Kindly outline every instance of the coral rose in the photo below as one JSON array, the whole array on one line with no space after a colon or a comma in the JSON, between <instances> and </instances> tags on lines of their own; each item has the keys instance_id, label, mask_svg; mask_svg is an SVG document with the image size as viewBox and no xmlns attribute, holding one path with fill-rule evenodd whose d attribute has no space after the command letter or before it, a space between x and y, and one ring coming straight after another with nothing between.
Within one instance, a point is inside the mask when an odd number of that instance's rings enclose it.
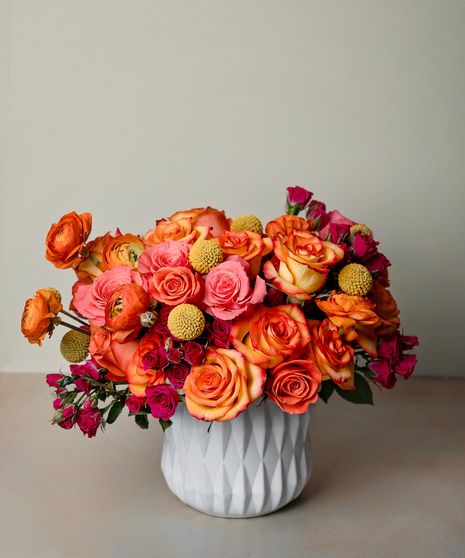
<instances>
[{"instance_id":1,"label":"coral rose","mask_svg":"<svg viewBox=\"0 0 465 558\"><path fill-rule=\"evenodd\" d=\"M282 363L285 359L300 357L311 339L304 314L296 304L271 307L261 306L255 309L252 315L245 318L239 318L232 328L231 337L233 345L250 362L266 368L272 368Z\"/></svg>"},{"instance_id":2,"label":"coral rose","mask_svg":"<svg viewBox=\"0 0 465 558\"><path fill-rule=\"evenodd\" d=\"M321 383L321 372L313 361L306 360L294 360L285 362L273 369L266 383L266 392L269 398L273 401L285 412L291 414L301 414L306 412L311 404L314 404L318 398L318 390Z\"/></svg>"},{"instance_id":3,"label":"coral rose","mask_svg":"<svg viewBox=\"0 0 465 558\"><path fill-rule=\"evenodd\" d=\"M201 296L202 285L200 276L186 267L166 267L158 270L147 284L147 287L152 297L162 303L170 306L174 306L195 300Z\"/></svg>"},{"instance_id":4,"label":"coral rose","mask_svg":"<svg viewBox=\"0 0 465 558\"><path fill-rule=\"evenodd\" d=\"M399 328L400 324L399 314L400 312L395 300L390 292L378 280L374 282L369 294L369 298L374 302L377 315L381 318L381 322L376 331L377 335L383 336L392 334Z\"/></svg>"},{"instance_id":5,"label":"coral rose","mask_svg":"<svg viewBox=\"0 0 465 558\"><path fill-rule=\"evenodd\" d=\"M180 218L175 221L165 220L159 220L154 229L147 232L144 238L146 245L150 246L170 241L184 241L192 244L197 240L202 239L206 239L209 231L208 226L194 226L194 220L190 217L186 217L184 218Z\"/></svg>"},{"instance_id":6,"label":"coral rose","mask_svg":"<svg viewBox=\"0 0 465 558\"><path fill-rule=\"evenodd\" d=\"M248 362L237 350L208 347L206 350L204 363L193 367L184 384L185 401L190 414L196 418L207 421L226 421L234 418L241 413L263 393L266 376L265 371L260 367Z\"/></svg>"},{"instance_id":7,"label":"coral rose","mask_svg":"<svg viewBox=\"0 0 465 558\"><path fill-rule=\"evenodd\" d=\"M312 228L312 221L304 218L292 215L284 215L271 221L266 226L265 231L268 236L272 239L279 235L286 236L294 232L301 231L307 231Z\"/></svg>"},{"instance_id":8,"label":"coral rose","mask_svg":"<svg viewBox=\"0 0 465 558\"><path fill-rule=\"evenodd\" d=\"M162 368L146 368L147 359L145 357L154 350L164 348L166 337L150 331L142 337L136 350L127 368L127 375L128 387L132 394L140 397L144 397L147 386L163 384L166 383L166 375Z\"/></svg>"},{"instance_id":9,"label":"coral rose","mask_svg":"<svg viewBox=\"0 0 465 558\"><path fill-rule=\"evenodd\" d=\"M143 275L152 275L161 268L166 267L189 267L189 252L192 245L184 241L169 241L152 246L146 249L140 256L138 262L138 271Z\"/></svg>"},{"instance_id":10,"label":"coral rose","mask_svg":"<svg viewBox=\"0 0 465 558\"><path fill-rule=\"evenodd\" d=\"M351 346L344 342L339 333L339 328L328 319L326 319L321 322L315 321L309 322L311 339L311 353L312 359L318 367L322 374L323 380L331 379L343 389L348 390L354 390L354 350Z\"/></svg>"},{"instance_id":11,"label":"coral rose","mask_svg":"<svg viewBox=\"0 0 465 558\"><path fill-rule=\"evenodd\" d=\"M28 339L29 343L41 345L47 333L51 334L54 327L54 319L63 308L60 295L55 289L41 289L36 292L35 296L26 301L22 315L21 322L21 330L23 335Z\"/></svg>"},{"instance_id":12,"label":"coral rose","mask_svg":"<svg viewBox=\"0 0 465 558\"><path fill-rule=\"evenodd\" d=\"M130 365L134 355L138 347L138 342L133 340L122 343L117 342L112 338L112 334L103 328L91 326L91 335L89 351L97 363L108 370L106 377L113 381L126 381L126 373Z\"/></svg>"},{"instance_id":13,"label":"coral rose","mask_svg":"<svg viewBox=\"0 0 465 558\"><path fill-rule=\"evenodd\" d=\"M203 301L206 306L206 312L222 320L230 320L249 310L254 305L261 303L266 295L266 286L264 280L257 276L254 287L251 287L248 272L250 268L249 264L240 258L232 255L228 260L220 264L211 270L205 277L205 293Z\"/></svg>"},{"instance_id":14,"label":"coral rose","mask_svg":"<svg viewBox=\"0 0 465 558\"><path fill-rule=\"evenodd\" d=\"M352 296L344 294L336 294L324 300L318 300L317 305L329 318L337 327L343 329L343 334L346 340L351 341L356 340L362 348L372 356L376 356L376 336L375 331L380 322L379 318L375 312L375 307L373 303L366 298L359 296Z\"/></svg>"},{"instance_id":15,"label":"coral rose","mask_svg":"<svg viewBox=\"0 0 465 558\"><path fill-rule=\"evenodd\" d=\"M207 228L209 237L218 237L226 230L230 230L231 219L227 218L224 211L209 207L204 208L195 208L190 210L177 212L172 215L169 219L171 221L177 221L184 218L188 218L192 219L192 223L197 227Z\"/></svg>"},{"instance_id":16,"label":"coral rose","mask_svg":"<svg viewBox=\"0 0 465 558\"><path fill-rule=\"evenodd\" d=\"M75 212L70 212L62 217L58 223L53 224L48 233L46 239L46 258L58 268L76 268L87 255L85 249L85 243L90 233L92 225L92 217L90 213L84 213L79 215Z\"/></svg>"},{"instance_id":17,"label":"coral rose","mask_svg":"<svg viewBox=\"0 0 465 558\"><path fill-rule=\"evenodd\" d=\"M123 234L110 239L105 245L103 249L102 260L103 264L108 269L118 265L125 265L137 270L138 258L145 248L143 240L138 236L131 234Z\"/></svg>"},{"instance_id":18,"label":"coral rose","mask_svg":"<svg viewBox=\"0 0 465 558\"><path fill-rule=\"evenodd\" d=\"M135 337L141 328L140 315L147 311L151 303L150 295L139 285L133 283L123 285L116 288L108 300L105 309L105 327L113 334L113 340L122 342Z\"/></svg>"},{"instance_id":19,"label":"coral rose","mask_svg":"<svg viewBox=\"0 0 465 558\"><path fill-rule=\"evenodd\" d=\"M286 236L278 235L273 242L274 253L276 257L266 262L263 269L265 276L278 289L298 300L306 300L311 298L311 294L321 289L325 282L331 266L336 264L344 258L344 250L339 246L330 242L321 240L318 236L308 231L297 231Z\"/></svg>"},{"instance_id":20,"label":"coral rose","mask_svg":"<svg viewBox=\"0 0 465 558\"><path fill-rule=\"evenodd\" d=\"M262 257L268 254L272 249L272 241L268 238L263 238L259 233L248 231L235 232L229 231L225 231L218 239L219 246L224 254L238 256L249 262L251 267L250 274L255 277L260 269Z\"/></svg>"}]
</instances>

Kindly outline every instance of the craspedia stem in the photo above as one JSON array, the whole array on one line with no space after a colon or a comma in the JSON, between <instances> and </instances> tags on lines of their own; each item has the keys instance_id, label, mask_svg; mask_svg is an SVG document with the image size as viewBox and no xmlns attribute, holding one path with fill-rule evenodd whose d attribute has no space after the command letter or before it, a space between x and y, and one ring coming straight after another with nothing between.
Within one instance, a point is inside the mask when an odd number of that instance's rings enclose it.
<instances>
[{"instance_id":1,"label":"craspedia stem","mask_svg":"<svg viewBox=\"0 0 465 558\"><path fill-rule=\"evenodd\" d=\"M61 313L75 320L85 326L89 327L89 324L83 320L76 316L64 310L61 310L60 314Z\"/></svg>"}]
</instances>

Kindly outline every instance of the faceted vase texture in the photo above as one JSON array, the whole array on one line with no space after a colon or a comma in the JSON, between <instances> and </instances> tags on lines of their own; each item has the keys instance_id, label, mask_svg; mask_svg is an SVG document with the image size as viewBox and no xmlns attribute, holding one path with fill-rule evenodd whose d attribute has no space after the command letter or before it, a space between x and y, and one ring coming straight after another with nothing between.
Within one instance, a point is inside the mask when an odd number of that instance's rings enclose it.
<instances>
[{"instance_id":1,"label":"faceted vase texture","mask_svg":"<svg viewBox=\"0 0 465 558\"><path fill-rule=\"evenodd\" d=\"M170 490L184 503L204 513L223 517L242 518L264 515L279 509L299 496L309 479L312 469L312 459L309 432L311 411L301 415L290 415L282 412L272 401L268 400L260 404L254 404L232 421L214 422L208 433L209 423L195 419L188 412L185 405L179 405L173 420L173 425L165 432L161 463L163 473Z\"/></svg>"}]
</instances>

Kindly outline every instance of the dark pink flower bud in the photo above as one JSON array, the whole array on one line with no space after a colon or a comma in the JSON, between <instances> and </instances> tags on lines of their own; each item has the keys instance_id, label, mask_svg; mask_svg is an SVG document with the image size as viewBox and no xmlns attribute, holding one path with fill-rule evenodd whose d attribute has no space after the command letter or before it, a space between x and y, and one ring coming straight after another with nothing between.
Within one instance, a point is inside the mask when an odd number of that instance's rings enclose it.
<instances>
[{"instance_id":1,"label":"dark pink flower bud","mask_svg":"<svg viewBox=\"0 0 465 558\"><path fill-rule=\"evenodd\" d=\"M87 401L83 407L78 412L76 421L81 431L90 438L95 436L98 429L101 423L101 415L99 409L93 405L90 401Z\"/></svg>"},{"instance_id":2,"label":"dark pink flower bud","mask_svg":"<svg viewBox=\"0 0 465 558\"><path fill-rule=\"evenodd\" d=\"M180 363L182 359L182 352L178 349L173 347L168 351L167 356L168 361L172 363Z\"/></svg>"},{"instance_id":3,"label":"dark pink flower bud","mask_svg":"<svg viewBox=\"0 0 465 558\"><path fill-rule=\"evenodd\" d=\"M82 364L74 364L69 367L70 371L73 376L88 376L96 381L99 380L99 372L97 367L95 363L92 358L92 360L86 362Z\"/></svg>"},{"instance_id":4,"label":"dark pink flower bud","mask_svg":"<svg viewBox=\"0 0 465 558\"><path fill-rule=\"evenodd\" d=\"M143 408L147 401L147 397L139 397L135 395L130 395L126 400L126 405L131 413L137 413Z\"/></svg>"},{"instance_id":5,"label":"dark pink flower bud","mask_svg":"<svg viewBox=\"0 0 465 558\"><path fill-rule=\"evenodd\" d=\"M292 187L287 187L287 203L289 208L293 208L297 212L304 210L310 202L313 193L306 189L300 186L296 186Z\"/></svg>"},{"instance_id":6,"label":"dark pink flower bud","mask_svg":"<svg viewBox=\"0 0 465 558\"><path fill-rule=\"evenodd\" d=\"M149 386L146 390L147 402L151 410L152 417L167 421L175 414L179 399L178 391L168 384Z\"/></svg>"},{"instance_id":7,"label":"dark pink flower bud","mask_svg":"<svg viewBox=\"0 0 465 558\"><path fill-rule=\"evenodd\" d=\"M49 387L55 388L59 388L60 387L59 382L65 377L61 374L55 373L51 373L46 375L46 381Z\"/></svg>"},{"instance_id":8,"label":"dark pink flower bud","mask_svg":"<svg viewBox=\"0 0 465 558\"><path fill-rule=\"evenodd\" d=\"M75 409L74 404L66 407L61 411L59 411L59 418L52 421L62 428L67 430L72 428L76 421Z\"/></svg>"},{"instance_id":9,"label":"dark pink flower bud","mask_svg":"<svg viewBox=\"0 0 465 558\"><path fill-rule=\"evenodd\" d=\"M170 364L165 371L167 375L169 381L174 388L178 389L182 389L184 385L186 378L190 371L190 367L184 363L178 363L176 364Z\"/></svg>"},{"instance_id":10,"label":"dark pink flower bud","mask_svg":"<svg viewBox=\"0 0 465 558\"><path fill-rule=\"evenodd\" d=\"M183 344L182 346L184 354L184 360L188 362L191 365L197 365L201 364L204 360L204 347L198 342L191 341Z\"/></svg>"},{"instance_id":11,"label":"dark pink flower bud","mask_svg":"<svg viewBox=\"0 0 465 558\"><path fill-rule=\"evenodd\" d=\"M162 369L167 365L168 361L166 350L162 347L158 347L153 349L147 353L142 357L142 361L144 370L155 369Z\"/></svg>"},{"instance_id":12,"label":"dark pink flower bud","mask_svg":"<svg viewBox=\"0 0 465 558\"><path fill-rule=\"evenodd\" d=\"M209 343L217 347L225 348L229 348L231 344L230 339L230 334L232 326L232 322L226 320L216 319L206 327L209 331L208 340Z\"/></svg>"}]
</instances>

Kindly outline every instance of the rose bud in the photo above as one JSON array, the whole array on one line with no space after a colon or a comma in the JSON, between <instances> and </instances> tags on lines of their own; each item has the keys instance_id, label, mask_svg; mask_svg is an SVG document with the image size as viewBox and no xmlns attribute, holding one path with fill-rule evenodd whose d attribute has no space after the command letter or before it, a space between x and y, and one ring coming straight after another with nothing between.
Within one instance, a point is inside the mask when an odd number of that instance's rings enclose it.
<instances>
[{"instance_id":1,"label":"rose bud","mask_svg":"<svg viewBox=\"0 0 465 558\"><path fill-rule=\"evenodd\" d=\"M313 195L313 193L304 188L299 186L293 187L287 187L287 210L288 214L296 215L307 207Z\"/></svg>"},{"instance_id":2,"label":"rose bud","mask_svg":"<svg viewBox=\"0 0 465 558\"><path fill-rule=\"evenodd\" d=\"M83 407L78 413L76 421L83 434L88 436L90 438L95 436L98 428L101 423L101 415L99 409L93 405L90 401L87 401Z\"/></svg>"},{"instance_id":3,"label":"rose bud","mask_svg":"<svg viewBox=\"0 0 465 558\"><path fill-rule=\"evenodd\" d=\"M149 386L146 390L147 402L151 410L152 417L167 421L175 414L179 398L178 392L173 387L166 384Z\"/></svg>"}]
</instances>

